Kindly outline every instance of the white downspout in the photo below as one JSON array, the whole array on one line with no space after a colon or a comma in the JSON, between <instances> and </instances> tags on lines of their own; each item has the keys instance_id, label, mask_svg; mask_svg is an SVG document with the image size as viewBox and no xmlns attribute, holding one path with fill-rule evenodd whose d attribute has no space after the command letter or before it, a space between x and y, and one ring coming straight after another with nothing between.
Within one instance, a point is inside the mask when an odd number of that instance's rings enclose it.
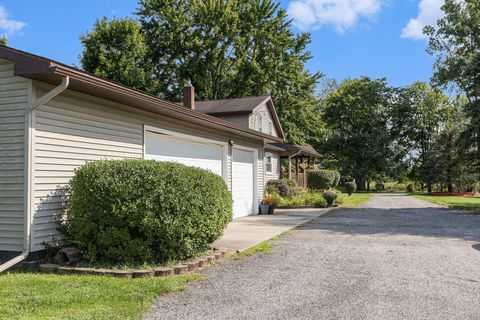
<instances>
[{"instance_id":1,"label":"white downspout","mask_svg":"<svg viewBox=\"0 0 480 320\"><path fill-rule=\"evenodd\" d=\"M23 250L21 254L8 261L0 266L0 273L4 271L25 259L30 253L32 211L30 207L30 202L31 194L30 190L31 182L31 151L30 130L28 130L26 136L27 144L28 148L27 153L28 157L26 161L28 163L27 168L27 178L28 183L24 184L28 191L27 194L28 194L26 204L26 217L24 223L24 233ZM61 84L50 91L35 101L27 108L25 117L26 119L26 123L29 123L32 111L36 108L52 99L59 94L68 88L69 84L69 76L65 76L62 80Z\"/></svg>"}]
</instances>

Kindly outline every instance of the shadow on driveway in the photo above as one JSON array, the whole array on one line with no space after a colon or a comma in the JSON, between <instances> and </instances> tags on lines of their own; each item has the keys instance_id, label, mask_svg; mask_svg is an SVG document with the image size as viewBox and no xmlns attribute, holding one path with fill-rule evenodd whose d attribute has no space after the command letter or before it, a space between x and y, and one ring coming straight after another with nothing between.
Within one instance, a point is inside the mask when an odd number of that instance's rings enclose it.
<instances>
[{"instance_id":1,"label":"shadow on driveway","mask_svg":"<svg viewBox=\"0 0 480 320\"><path fill-rule=\"evenodd\" d=\"M438 207L425 207L423 208L357 208L343 209L335 211L299 227L300 230L322 230L332 233L336 233L352 235L401 235L422 236L444 238L452 238L476 241L480 241L480 216L468 212ZM480 244L474 246L474 249L480 250Z\"/></svg>"}]
</instances>

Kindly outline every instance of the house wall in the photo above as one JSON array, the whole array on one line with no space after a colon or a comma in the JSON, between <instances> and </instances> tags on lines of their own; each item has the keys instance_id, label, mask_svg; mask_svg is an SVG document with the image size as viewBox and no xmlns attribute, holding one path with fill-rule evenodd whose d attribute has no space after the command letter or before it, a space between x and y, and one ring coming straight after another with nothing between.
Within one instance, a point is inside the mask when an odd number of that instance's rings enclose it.
<instances>
[{"instance_id":1,"label":"house wall","mask_svg":"<svg viewBox=\"0 0 480 320\"><path fill-rule=\"evenodd\" d=\"M265 167L266 165L266 159L267 155L271 155L272 157L272 172L268 173L265 168L265 179L264 183L266 184L268 181L273 180L278 180L280 177L280 158L279 154L275 153L276 152L265 151Z\"/></svg>"},{"instance_id":2,"label":"house wall","mask_svg":"<svg viewBox=\"0 0 480 320\"><path fill-rule=\"evenodd\" d=\"M249 127L249 115L233 115L229 116L219 116L217 117L222 119L247 128Z\"/></svg>"},{"instance_id":3,"label":"house wall","mask_svg":"<svg viewBox=\"0 0 480 320\"><path fill-rule=\"evenodd\" d=\"M25 141L26 127L25 123L27 119L25 115L29 99L29 91L30 81L24 78L13 75L13 63L6 60L0 59L0 251L22 251L23 247L24 222L26 210L24 202L25 198Z\"/></svg>"},{"instance_id":4,"label":"house wall","mask_svg":"<svg viewBox=\"0 0 480 320\"><path fill-rule=\"evenodd\" d=\"M32 251L42 250L42 242L50 242L61 238L55 220L59 213L63 212L65 200L68 195L67 185L74 173L74 169L92 160L105 159L143 158L143 126L148 125L225 142L233 139L235 143L259 149L258 170L259 200L263 194L263 146L261 142L246 141L197 126L83 94L67 91L41 106L34 112L33 123L34 130L33 147L34 166L33 181L35 207L33 219L32 238ZM36 95L40 96L53 87L35 82ZM229 148L227 161L228 165L228 184L231 189L231 148Z\"/></svg>"},{"instance_id":5,"label":"house wall","mask_svg":"<svg viewBox=\"0 0 480 320\"><path fill-rule=\"evenodd\" d=\"M275 126L269 109L266 103L260 107L252 114L249 117L249 128L260 131L264 133L269 134L273 136L278 137L278 133ZM270 122L271 124L272 132L270 132L269 128Z\"/></svg>"}]
</instances>

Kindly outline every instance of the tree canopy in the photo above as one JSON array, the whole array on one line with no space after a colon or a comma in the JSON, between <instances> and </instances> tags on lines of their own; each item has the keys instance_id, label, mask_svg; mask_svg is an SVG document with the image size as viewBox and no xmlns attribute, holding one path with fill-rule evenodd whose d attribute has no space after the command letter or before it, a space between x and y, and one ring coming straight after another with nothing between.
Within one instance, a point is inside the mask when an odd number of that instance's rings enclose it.
<instances>
[{"instance_id":1,"label":"tree canopy","mask_svg":"<svg viewBox=\"0 0 480 320\"><path fill-rule=\"evenodd\" d=\"M307 47L310 41L310 33L295 34L285 10L272 0L245 0L223 1L199 0L141 0L136 14L138 20L126 19L98 20L92 31L81 37L84 48L81 58L82 66L86 70L173 101L180 101L183 86L189 81L195 86L198 100L229 98L271 94L283 124L289 142L300 144L317 142L322 134L318 110L319 102L315 94L316 87L322 73L311 73L305 69L305 63L312 59ZM125 64L131 65L127 70Z\"/></svg>"},{"instance_id":2,"label":"tree canopy","mask_svg":"<svg viewBox=\"0 0 480 320\"><path fill-rule=\"evenodd\" d=\"M364 190L366 181L372 178L374 174L388 171L389 161L391 157L390 147L391 139L388 128L390 91L387 86L385 79L372 79L364 77L357 79L347 80L340 84L338 90L329 94L325 100L324 119L329 133L323 150L337 160L343 175L349 175L355 178L360 190Z\"/></svg>"},{"instance_id":3,"label":"tree canopy","mask_svg":"<svg viewBox=\"0 0 480 320\"><path fill-rule=\"evenodd\" d=\"M310 33L294 33L286 11L275 0L239 0L225 1L203 0L141 0L133 18L98 19L91 31L81 37L83 48L81 63L85 70L172 101L180 101L184 85L189 81L195 86L198 100L231 98L271 94L289 143L296 144L311 144L321 151L323 157L322 166L340 170L344 176L355 177L360 191L371 181L385 182L389 178L412 181L431 190L435 187L460 190L473 189L480 167L480 2L476 0L446 0L442 9L446 14L435 27L427 26L424 31L429 37L428 53L437 56L431 85L421 82L398 88L388 86L386 79L356 78L339 83L334 80L323 80L323 89L317 94L316 89L323 76L320 72L309 72L305 66L312 57L308 49ZM444 93L453 86L458 97Z\"/></svg>"},{"instance_id":4,"label":"tree canopy","mask_svg":"<svg viewBox=\"0 0 480 320\"><path fill-rule=\"evenodd\" d=\"M465 149L469 149L472 162L480 169L480 41L480 1L476 0L446 0L442 8L445 14L437 23L438 27L428 26L424 29L424 33L429 37L429 52L436 57L434 69L433 83L440 86L445 86L452 84L467 96L468 101L464 106L467 120L459 139Z\"/></svg>"}]
</instances>

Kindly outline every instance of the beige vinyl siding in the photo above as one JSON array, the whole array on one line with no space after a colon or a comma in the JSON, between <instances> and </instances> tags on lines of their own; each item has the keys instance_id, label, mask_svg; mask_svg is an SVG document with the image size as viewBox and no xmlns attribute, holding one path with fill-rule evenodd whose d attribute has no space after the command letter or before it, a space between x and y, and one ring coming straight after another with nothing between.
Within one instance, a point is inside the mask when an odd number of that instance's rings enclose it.
<instances>
[{"instance_id":1,"label":"beige vinyl siding","mask_svg":"<svg viewBox=\"0 0 480 320\"><path fill-rule=\"evenodd\" d=\"M230 116L219 116L217 117L222 119L247 128L249 127L249 115L234 115Z\"/></svg>"},{"instance_id":2,"label":"beige vinyl siding","mask_svg":"<svg viewBox=\"0 0 480 320\"><path fill-rule=\"evenodd\" d=\"M264 193L264 187L266 182L264 179L264 152L263 145L262 147L258 147L258 161L257 159L258 167L258 198L259 202L258 203L263 199Z\"/></svg>"},{"instance_id":3,"label":"beige vinyl siding","mask_svg":"<svg viewBox=\"0 0 480 320\"><path fill-rule=\"evenodd\" d=\"M28 102L30 81L27 79L13 75L13 64L0 58L0 251L22 251L23 247L23 239L25 212L25 190L24 183L25 177L24 173L25 163L25 125L26 119L25 115Z\"/></svg>"},{"instance_id":4,"label":"beige vinyl siding","mask_svg":"<svg viewBox=\"0 0 480 320\"><path fill-rule=\"evenodd\" d=\"M56 219L63 211L68 193L68 182L72 178L75 169L89 161L104 159L143 158L143 123L139 121L133 121L130 115L116 113L101 106L83 101L59 97L37 108L34 113L34 120L35 136L33 145L34 163L33 177L34 185L34 211L32 231L32 251L43 249L42 243L61 239L61 235L58 233Z\"/></svg>"},{"instance_id":5,"label":"beige vinyl siding","mask_svg":"<svg viewBox=\"0 0 480 320\"><path fill-rule=\"evenodd\" d=\"M265 168L265 185L268 181L272 180L276 180L280 178L280 156L276 153L270 152L266 151L268 152L265 152L265 167L266 165L266 159L267 155L271 155L272 157L272 172L268 173Z\"/></svg>"},{"instance_id":6,"label":"beige vinyl siding","mask_svg":"<svg viewBox=\"0 0 480 320\"><path fill-rule=\"evenodd\" d=\"M143 158L143 135L144 125L147 125L224 142L236 139L208 129L104 100L67 90L59 96L39 107L34 114L34 122L35 134L33 146L34 162L34 170L33 174L35 206L32 233L33 251L44 249L41 243L54 241L62 238L57 229L56 216L63 212L64 201L68 196L66 189L75 169L89 161L100 159ZM51 88L36 82L39 97ZM231 150L229 152L227 172L231 173ZM231 188L231 174L228 174L228 184Z\"/></svg>"},{"instance_id":7,"label":"beige vinyl siding","mask_svg":"<svg viewBox=\"0 0 480 320\"><path fill-rule=\"evenodd\" d=\"M270 110L267 105L268 104L264 104L256 110L255 113L251 114L249 118L249 128L260 131L264 133L269 134L278 138L278 134L275 126L273 120ZM271 134L269 129L271 124L272 131Z\"/></svg>"}]
</instances>

